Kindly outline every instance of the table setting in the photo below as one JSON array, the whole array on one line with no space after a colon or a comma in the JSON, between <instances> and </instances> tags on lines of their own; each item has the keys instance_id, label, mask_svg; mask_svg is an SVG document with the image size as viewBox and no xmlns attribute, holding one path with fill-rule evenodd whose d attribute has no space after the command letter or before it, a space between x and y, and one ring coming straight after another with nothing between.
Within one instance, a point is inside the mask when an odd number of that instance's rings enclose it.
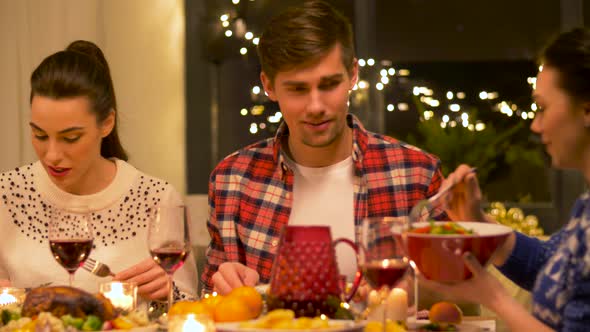
<instances>
[{"instance_id":1,"label":"table setting","mask_svg":"<svg viewBox=\"0 0 590 332\"><path fill-rule=\"evenodd\" d=\"M464 316L455 304L447 302L433 306L429 311L418 311L416 306L415 275L417 269L424 269L428 279L444 282L455 282L469 278L468 270L461 262L462 252L471 251L485 265L510 230L506 227L473 223L459 223L452 227L446 222L416 222L411 229L405 218L382 217L364 219L358 248L352 241L334 240L330 237L329 228L321 226L287 226L282 234L270 284L253 287L241 287L224 296L213 293L183 309L178 302L178 315L193 315L201 317L211 317L216 331L229 332L245 332L313 330L346 332L361 331L371 332L434 331L495 331L496 323L493 318L485 317ZM359 272L354 282L345 285L338 276L333 247L342 242L356 248ZM369 293L366 307L361 310L356 309L352 296L353 290L359 287L361 275L372 289ZM433 264L433 260L420 259L420 255L431 255L427 249L432 247L445 252L438 255L449 262L449 272L444 273L439 263ZM432 228L426 233L424 227ZM247 309L256 308L253 312Z\"/></svg>"},{"instance_id":2,"label":"table setting","mask_svg":"<svg viewBox=\"0 0 590 332\"><path fill-rule=\"evenodd\" d=\"M172 302L172 293L167 298L167 310L162 316L154 316L147 307L138 308L137 285L129 282L105 281L100 284L98 294L91 294L75 287L74 276L79 267L97 276L107 278L115 275L107 263L91 258L93 236L91 220L88 214L82 211L59 211L49 226L50 249L55 259L69 274L69 286L54 285L50 282L31 288L0 288L0 332L105 331L131 331L135 332L182 331L260 332L271 329L284 332L299 330L317 330L337 332L470 331L495 331L495 321L489 318L464 316L454 303L438 303L427 312L418 310L417 274L436 282L458 282L471 277L461 258L469 250L484 266L511 231L509 227L494 224L463 222L408 221L408 217L377 217L363 219L358 243L343 238L332 239L329 226L287 226L283 229L269 284L252 287L242 286L224 296L214 293L204 295L200 300ZM149 223L148 249L155 262L165 270L170 281L175 271L181 267L190 251L186 208L159 209ZM354 249L358 269L354 281L349 283L339 274L334 246L344 244ZM360 306L352 299L360 287L366 289L367 300Z\"/></svg>"},{"instance_id":3,"label":"table setting","mask_svg":"<svg viewBox=\"0 0 590 332\"><path fill-rule=\"evenodd\" d=\"M0 287L0 331L31 332L75 331L111 331L128 330L136 332L150 332L162 329L163 324L152 316L152 307L138 305L138 285L133 282L112 281L114 274L108 265L90 257L94 241L93 222L88 207L77 207L69 209L52 209L48 229L49 249L58 264L63 267L69 275L68 286L54 285L52 281L33 287L22 288L14 287ZM185 206L162 206L154 210L153 217L149 219L147 246L151 257L167 274L170 285L174 272L183 265L190 251L190 243L187 211ZM96 276L109 279L98 284L98 294L93 294L75 287L75 274L80 267ZM166 301L168 308L172 303L172 286Z\"/></svg>"}]
</instances>

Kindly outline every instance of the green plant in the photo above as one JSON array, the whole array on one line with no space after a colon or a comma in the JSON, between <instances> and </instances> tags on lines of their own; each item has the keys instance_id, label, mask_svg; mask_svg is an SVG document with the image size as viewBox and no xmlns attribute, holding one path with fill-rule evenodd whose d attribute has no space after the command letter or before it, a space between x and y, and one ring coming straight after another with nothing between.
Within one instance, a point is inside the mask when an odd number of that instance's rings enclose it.
<instances>
[{"instance_id":1,"label":"green plant","mask_svg":"<svg viewBox=\"0 0 590 332\"><path fill-rule=\"evenodd\" d=\"M513 121L502 130L498 130L493 123L486 123L484 131L473 131L463 127L460 123L453 127L441 127L439 120L427 120L418 123L415 134L411 134L406 138L407 142L423 149L439 157L442 163L442 170L445 177L459 165L465 163L477 168L478 179L489 200L514 201L518 202L548 199L548 189L544 186L531 188L529 184L530 178L525 174L542 176L545 171L545 167L542 155L538 147L530 143L528 139L529 132L525 121ZM473 118L478 112L471 112Z\"/></svg>"}]
</instances>

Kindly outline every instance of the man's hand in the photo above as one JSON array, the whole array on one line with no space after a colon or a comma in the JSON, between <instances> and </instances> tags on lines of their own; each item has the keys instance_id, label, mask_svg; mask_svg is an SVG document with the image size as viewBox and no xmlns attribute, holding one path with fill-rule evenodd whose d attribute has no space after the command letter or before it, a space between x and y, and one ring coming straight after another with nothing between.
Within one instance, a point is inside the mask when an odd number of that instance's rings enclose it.
<instances>
[{"instance_id":1,"label":"man's hand","mask_svg":"<svg viewBox=\"0 0 590 332\"><path fill-rule=\"evenodd\" d=\"M144 298L151 300L158 300L167 298L170 287L172 287L168 282L168 277L164 270L151 258L147 258L139 263L127 269L116 274L113 279L115 280L122 281L136 282L138 286L138 294Z\"/></svg>"},{"instance_id":2,"label":"man's hand","mask_svg":"<svg viewBox=\"0 0 590 332\"><path fill-rule=\"evenodd\" d=\"M217 271L213 274L212 278L214 289L218 294L224 295L228 294L233 289L242 286L255 286L259 280L259 276L258 272L240 263L234 262L227 262L220 264Z\"/></svg>"},{"instance_id":3,"label":"man's hand","mask_svg":"<svg viewBox=\"0 0 590 332\"><path fill-rule=\"evenodd\" d=\"M11 285L11 284L10 280L4 279L0 279L0 287L10 287Z\"/></svg>"}]
</instances>

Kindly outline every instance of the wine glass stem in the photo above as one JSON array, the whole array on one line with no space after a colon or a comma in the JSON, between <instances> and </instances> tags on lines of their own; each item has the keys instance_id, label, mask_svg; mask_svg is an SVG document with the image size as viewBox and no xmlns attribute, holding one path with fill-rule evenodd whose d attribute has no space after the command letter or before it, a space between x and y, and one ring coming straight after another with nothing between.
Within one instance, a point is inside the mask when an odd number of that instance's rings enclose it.
<instances>
[{"instance_id":1,"label":"wine glass stem","mask_svg":"<svg viewBox=\"0 0 590 332\"><path fill-rule=\"evenodd\" d=\"M168 297L168 312L173 304L173 295L174 291L173 286L173 274L168 274L168 282L169 286Z\"/></svg>"},{"instance_id":2,"label":"wine glass stem","mask_svg":"<svg viewBox=\"0 0 590 332\"><path fill-rule=\"evenodd\" d=\"M387 324L388 304L388 300L389 288L387 288L387 292L384 293L387 294L384 299L382 299L383 306L382 325L382 332L386 332L387 330Z\"/></svg>"},{"instance_id":3,"label":"wine glass stem","mask_svg":"<svg viewBox=\"0 0 590 332\"><path fill-rule=\"evenodd\" d=\"M73 287L74 277L75 272L69 272L68 270L69 276L69 286L72 287Z\"/></svg>"}]
</instances>

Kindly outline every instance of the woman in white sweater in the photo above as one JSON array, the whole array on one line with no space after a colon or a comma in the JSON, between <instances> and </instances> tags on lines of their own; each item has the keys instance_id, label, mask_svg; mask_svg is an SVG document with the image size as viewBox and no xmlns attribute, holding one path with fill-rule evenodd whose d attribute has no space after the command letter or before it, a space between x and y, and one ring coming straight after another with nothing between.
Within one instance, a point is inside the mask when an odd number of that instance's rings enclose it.
<instances>
[{"instance_id":1,"label":"woman in white sweater","mask_svg":"<svg viewBox=\"0 0 590 332\"><path fill-rule=\"evenodd\" d=\"M68 283L68 273L53 257L49 248L48 227L51 209L86 206L90 209L94 228L94 242L90 257L109 265L115 274L114 280L138 282L138 294L145 300L165 300L169 289L166 274L151 258L147 246L148 214L150 209L159 204L168 204L181 202L180 196L171 185L164 181L142 173L126 162L127 156L118 138L116 100L108 65L101 50L93 43L85 41L75 41L64 50L47 57L34 71L31 78L31 140L39 160L34 163L0 174L0 286L33 287L50 282L54 285ZM174 274L174 287L175 299L195 296L198 278L194 260L190 255L184 266ZM79 268L73 285L91 292L97 292L99 283L108 281Z\"/></svg>"}]
</instances>

